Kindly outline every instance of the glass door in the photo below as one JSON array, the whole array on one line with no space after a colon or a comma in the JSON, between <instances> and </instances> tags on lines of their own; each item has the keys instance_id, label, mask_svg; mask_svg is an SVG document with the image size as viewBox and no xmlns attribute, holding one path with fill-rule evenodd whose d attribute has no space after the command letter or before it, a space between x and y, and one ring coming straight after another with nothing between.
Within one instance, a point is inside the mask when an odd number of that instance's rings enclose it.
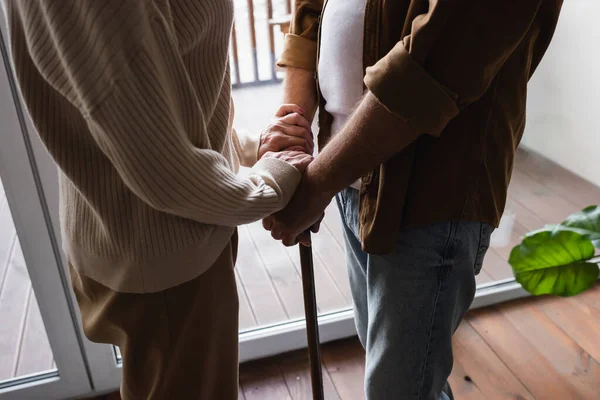
<instances>
[{"instance_id":1,"label":"glass door","mask_svg":"<svg viewBox=\"0 0 600 400\"><path fill-rule=\"evenodd\" d=\"M35 151L29 135L30 131L24 122L26 117L19 106L18 93L15 86L7 56L5 24L2 18L0 37L1 64L0 69L0 198L0 396L4 399L56 399L74 397L91 392L91 387L87 369L73 316L74 308L66 290L67 285L53 227L49 218L48 208L40 178L40 169L45 167L46 171L56 171L52 164L41 166L36 162Z\"/></svg>"},{"instance_id":2,"label":"glass door","mask_svg":"<svg viewBox=\"0 0 600 400\"><path fill-rule=\"evenodd\" d=\"M15 398L65 398L92 390L98 392L117 389L121 375L119 349L89 342L82 333L59 246L57 177L54 166L38 140L30 120L20 104L5 59L0 71L0 169L5 196L0 194L0 387L0 395ZM598 7L589 2L565 4L553 43L530 84L527 123L524 139L518 151L506 211L499 228L495 233L481 273L478 277L478 288L473 307L479 307L527 295L514 280L508 259L511 250L527 232L561 220L572 212L600 201L600 187L598 153L600 148L594 116L599 101L600 83L596 78L600 61L569 43L595 44L580 26L596 27L593 18ZM306 347L300 267L297 248L286 248L273 241L259 222L239 228L240 243L236 273L240 303L240 359L244 361ZM355 335L352 306L345 266L343 238L337 209L333 203L328 209L321 231L312 238L321 338L323 342ZM233 92L236 109L235 129L258 133L267 123L278 107L282 94L280 84L266 85L239 85ZM245 0L236 0L237 51L241 56L236 65L242 77L251 75L254 65L241 55L253 50L244 33L251 28L243 23L252 14L267 27L264 6L248 11ZM266 31L258 34L257 55L260 65L270 62ZM284 15L287 1L275 0L274 9ZM274 50L281 50L278 37ZM3 58L7 50L2 43Z\"/></svg>"}]
</instances>

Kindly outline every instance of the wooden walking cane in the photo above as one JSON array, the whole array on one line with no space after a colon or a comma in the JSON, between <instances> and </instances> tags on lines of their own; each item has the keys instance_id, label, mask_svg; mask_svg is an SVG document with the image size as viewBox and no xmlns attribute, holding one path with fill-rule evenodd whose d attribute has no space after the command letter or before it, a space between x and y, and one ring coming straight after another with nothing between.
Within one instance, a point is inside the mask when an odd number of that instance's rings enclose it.
<instances>
[{"instance_id":1,"label":"wooden walking cane","mask_svg":"<svg viewBox=\"0 0 600 400\"><path fill-rule=\"evenodd\" d=\"M318 326L314 274L312 248L299 244L304 303L306 323L309 358L309 362L311 374L311 383L313 396L313 400L324 400L323 383L321 362L319 333ZM310 232L307 232L308 237L310 238Z\"/></svg>"}]
</instances>

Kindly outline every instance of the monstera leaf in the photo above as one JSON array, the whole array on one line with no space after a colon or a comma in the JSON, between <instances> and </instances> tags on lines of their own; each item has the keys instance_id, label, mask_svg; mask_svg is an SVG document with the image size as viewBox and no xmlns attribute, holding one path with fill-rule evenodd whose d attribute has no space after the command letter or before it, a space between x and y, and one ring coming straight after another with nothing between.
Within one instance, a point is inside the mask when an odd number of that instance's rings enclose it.
<instances>
[{"instance_id":1,"label":"monstera leaf","mask_svg":"<svg viewBox=\"0 0 600 400\"><path fill-rule=\"evenodd\" d=\"M573 214L566 219L561 225L577 232L589 238L596 248L600 248L600 206L590 206L581 211Z\"/></svg>"},{"instance_id":2,"label":"monstera leaf","mask_svg":"<svg viewBox=\"0 0 600 400\"><path fill-rule=\"evenodd\" d=\"M521 284L525 290L535 295L550 294L564 296L571 296L579 293L593 286L599 275L599 269L597 264L589 261L594 257L595 248L590 238L567 227L558 226L553 228L547 228L527 234L521 244L512 249L509 259L517 282Z\"/></svg>"}]
</instances>

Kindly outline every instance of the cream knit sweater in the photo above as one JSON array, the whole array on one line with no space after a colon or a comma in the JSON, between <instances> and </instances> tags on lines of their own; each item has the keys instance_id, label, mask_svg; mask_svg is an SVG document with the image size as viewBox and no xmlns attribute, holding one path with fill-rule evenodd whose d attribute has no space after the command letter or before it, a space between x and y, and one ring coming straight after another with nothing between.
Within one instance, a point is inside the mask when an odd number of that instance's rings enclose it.
<instances>
[{"instance_id":1,"label":"cream knit sweater","mask_svg":"<svg viewBox=\"0 0 600 400\"><path fill-rule=\"evenodd\" d=\"M11 52L21 92L39 134L59 167L61 191L61 219L64 247L70 262L81 273L117 291L140 293L159 291L193 279L208 269L230 239L235 226L257 220L282 208L289 200L301 177L295 168L280 160L264 159L255 164L249 180L235 176L239 163L250 166L256 162L257 141L231 135L228 47L233 13L233 0L4 0L9 24Z\"/></svg>"}]
</instances>

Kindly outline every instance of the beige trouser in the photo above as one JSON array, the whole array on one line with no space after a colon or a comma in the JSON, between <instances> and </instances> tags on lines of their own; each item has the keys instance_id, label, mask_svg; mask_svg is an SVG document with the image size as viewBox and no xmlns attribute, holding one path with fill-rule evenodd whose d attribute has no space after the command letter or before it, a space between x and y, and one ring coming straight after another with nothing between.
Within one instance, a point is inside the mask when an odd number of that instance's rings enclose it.
<instances>
[{"instance_id":1,"label":"beige trouser","mask_svg":"<svg viewBox=\"0 0 600 400\"><path fill-rule=\"evenodd\" d=\"M160 292L148 294L133 294L116 292L78 273L71 267L72 284L81 310L85 334L91 341L119 345L123 358L123 375L120 395L124 399L169 399L236 400L238 393L238 312L239 306L234 271L237 243L237 235L232 240L212 267L198 278L175 287Z\"/></svg>"}]
</instances>

